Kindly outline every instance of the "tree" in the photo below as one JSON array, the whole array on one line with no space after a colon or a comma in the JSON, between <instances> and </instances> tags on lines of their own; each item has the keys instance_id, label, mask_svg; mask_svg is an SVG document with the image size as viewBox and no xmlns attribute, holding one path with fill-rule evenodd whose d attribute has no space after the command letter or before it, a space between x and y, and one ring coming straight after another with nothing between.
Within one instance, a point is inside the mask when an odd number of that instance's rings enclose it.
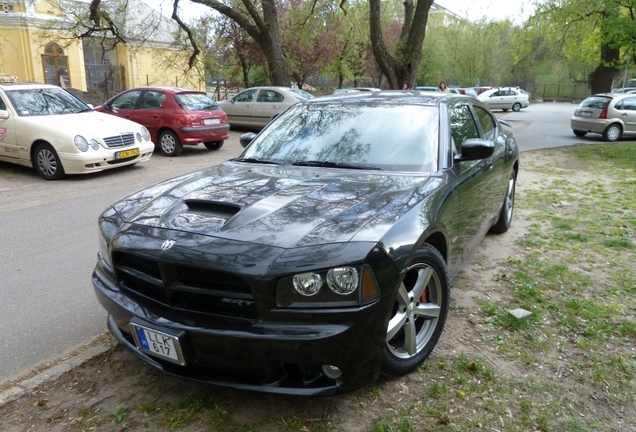
<instances>
[{"instance_id":1,"label":"tree","mask_svg":"<svg viewBox=\"0 0 636 432\"><path fill-rule=\"evenodd\" d=\"M567 57L592 64L594 69L589 75L588 80L593 94L611 90L613 81L621 66L621 54L626 55L628 51L636 46L636 3L631 1L613 0L548 0L538 6L536 13L531 19L531 24L547 29L547 34L562 47L562 51Z\"/></svg>"},{"instance_id":2,"label":"tree","mask_svg":"<svg viewBox=\"0 0 636 432\"><path fill-rule=\"evenodd\" d=\"M434 0L418 0L414 6L413 0L404 0L404 19L398 43L392 55L388 49L383 36L382 23L382 0L369 0L370 10L370 38L374 55L391 88L400 89L403 81L409 82L409 88L414 85L421 57L429 11Z\"/></svg>"}]
</instances>

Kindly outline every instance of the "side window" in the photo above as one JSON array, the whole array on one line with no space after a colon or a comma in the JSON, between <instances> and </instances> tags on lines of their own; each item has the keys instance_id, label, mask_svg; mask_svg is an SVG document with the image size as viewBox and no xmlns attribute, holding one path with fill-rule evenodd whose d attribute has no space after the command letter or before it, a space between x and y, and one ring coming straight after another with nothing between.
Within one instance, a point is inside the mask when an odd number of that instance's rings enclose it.
<instances>
[{"instance_id":1,"label":"side window","mask_svg":"<svg viewBox=\"0 0 636 432\"><path fill-rule=\"evenodd\" d=\"M152 109L161 107L166 97L164 93L153 91L146 91L140 104L139 109Z\"/></svg>"},{"instance_id":2,"label":"side window","mask_svg":"<svg viewBox=\"0 0 636 432\"><path fill-rule=\"evenodd\" d=\"M473 106L473 108L485 134L485 138L491 141L495 139L496 127L496 120L484 109L478 106Z\"/></svg>"},{"instance_id":3,"label":"side window","mask_svg":"<svg viewBox=\"0 0 636 432\"><path fill-rule=\"evenodd\" d=\"M627 110L636 111L636 97L631 97L624 99L622 102L622 109Z\"/></svg>"},{"instance_id":4,"label":"side window","mask_svg":"<svg viewBox=\"0 0 636 432\"><path fill-rule=\"evenodd\" d=\"M253 101L256 90L247 90L237 95L234 100L236 102L251 102Z\"/></svg>"},{"instance_id":5,"label":"side window","mask_svg":"<svg viewBox=\"0 0 636 432\"><path fill-rule=\"evenodd\" d=\"M111 106L113 109L133 109L137 100L141 94L140 90L133 91L127 92L119 96L112 101Z\"/></svg>"},{"instance_id":6,"label":"side window","mask_svg":"<svg viewBox=\"0 0 636 432\"><path fill-rule=\"evenodd\" d=\"M1 96L0 99L0 110L7 110L7 107L3 99L2 98Z\"/></svg>"},{"instance_id":7,"label":"side window","mask_svg":"<svg viewBox=\"0 0 636 432\"><path fill-rule=\"evenodd\" d=\"M277 103L281 102L284 100L284 96L279 93L275 91L269 90L261 90L258 97L258 102L262 102Z\"/></svg>"},{"instance_id":8,"label":"side window","mask_svg":"<svg viewBox=\"0 0 636 432\"><path fill-rule=\"evenodd\" d=\"M465 140L473 138L480 138L477 126L468 106L464 105L455 105L449 109L450 130L451 134L457 154L461 154L461 145Z\"/></svg>"}]
</instances>

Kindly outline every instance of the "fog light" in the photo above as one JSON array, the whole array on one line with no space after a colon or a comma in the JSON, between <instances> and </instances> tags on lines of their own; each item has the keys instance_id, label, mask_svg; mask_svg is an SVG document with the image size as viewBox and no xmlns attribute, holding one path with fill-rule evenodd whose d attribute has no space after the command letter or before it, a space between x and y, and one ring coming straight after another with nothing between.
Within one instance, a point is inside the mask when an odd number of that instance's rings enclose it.
<instances>
[{"instance_id":1,"label":"fog light","mask_svg":"<svg viewBox=\"0 0 636 432\"><path fill-rule=\"evenodd\" d=\"M342 372L337 366L331 365L324 365L323 364L322 369L323 374L329 378L333 379L337 379L341 377L342 376Z\"/></svg>"}]
</instances>

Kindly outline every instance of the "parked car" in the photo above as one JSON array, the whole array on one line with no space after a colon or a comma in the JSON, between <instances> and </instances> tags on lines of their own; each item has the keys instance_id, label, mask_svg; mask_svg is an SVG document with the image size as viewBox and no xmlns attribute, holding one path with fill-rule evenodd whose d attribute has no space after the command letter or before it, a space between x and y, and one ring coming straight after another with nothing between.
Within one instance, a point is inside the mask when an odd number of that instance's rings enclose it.
<instances>
[{"instance_id":1,"label":"parked car","mask_svg":"<svg viewBox=\"0 0 636 432\"><path fill-rule=\"evenodd\" d=\"M264 127L274 118L291 106L299 102L313 98L314 96L303 90L286 87L254 87L244 90L228 100L220 101L219 104L223 110L228 114L229 123L233 126L240 126L260 128Z\"/></svg>"},{"instance_id":2,"label":"parked car","mask_svg":"<svg viewBox=\"0 0 636 432\"><path fill-rule=\"evenodd\" d=\"M361 91L362 90L352 88L340 88L334 90L333 95L340 95L345 94L360 93Z\"/></svg>"},{"instance_id":3,"label":"parked car","mask_svg":"<svg viewBox=\"0 0 636 432\"><path fill-rule=\"evenodd\" d=\"M477 97L477 92L472 88L451 88L451 92L452 90L456 90L456 93Z\"/></svg>"},{"instance_id":4,"label":"parked car","mask_svg":"<svg viewBox=\"0 0 636 432\"><path fill-rule=\"evenodd\" d=\"M33 167L40 176L48 180L60 179L67 174L83 174L135 164L149 159L153 152L154 145L147 129L137 123L96 112L89 106L67 91L57 86L40 84L2 83L0 87L0 161Z\"/></svg>"},{"instance_id":5,"label":"parked car","mask_svg":"<svg viewBox=\"0 0 636 432\"><path fill-rule=\"evenodd\" d=\"M190 89L171 87L138 87L119 93L102 105L94 108L98 111L129 119L143 125L150 131L153 141L157 143L161 152L167 156L177 156L182 153L184 145L196 145L202 143L210 150L219 150L223 145L225 140L229 138L229 131L230 127L226 115L212 99L205 92Z\"/></svg>"},{"instance_id":6,"label":"parked car","mask_svg":"<svg viewBox=\"0 0 636 432\"><path fill-rule=\"evenodd\" d=\"M449 284L488 231L505 232L511 226L519 162L518 149L512 129L475 98L451 94L392 91L301 101L275 119L257 135L251 132L242 135L243 154L222 164L156 184L114 203L99 217L100 249L92 280L98 300L108 312L107 325L118 342L153 367L172 375L224 386L282 394L326 395L350 391L375 381L381 370L390 375L403 375L415 369L431 353L442 333L449 305Z\"/></svg>"},{"instance_id":7,"label":"parked car","mask_svg":"<svg viewBox=\"0 0 636 432\"><path fill-rule=\"evenodd\" d=\"M611 91L611 93L631 93L636 92L636 87L624 87L622 88L616 88Z\"/></svg>"},{"instance_id":8,"label":"parked car","mask_svg":"<svg viewBox=\"0 0 636 432\"><path fill-rule=\"evenodd\" d=\"M592 95L581 102L571 118L571 127L575 135L579 137L583 137L588 133L602 134L605 141L616 141L624 135L636 135L636 94L624 93L605 93Z\"/></svg>"},{"instance_id":9,"label":"parked car","mask_svg":"<svg viewBox=\"0 0 636 432\"><path fill-rule=\"evenodd\" d=\"M471 87L477 94L478 95L486 91L493 89L493 87L491 86L479 86L475 87Z\"/></svg>"},{"instance_id":10,"label":"parked car","mask_svg":"<svg viewBox=\"0 0 636 432\"><path fill-rule=\"evenodd\" d=\"M529 99L527 95L512 89L490 89L492 90L487 90L478 95L477 98L491 109L501 109L504 111L511 109L518 112L522 108L529 107Z\"/></svg>"},{"instance_id":11,"label":"parked car","mask_svg":"<svg viewBox=\"0 0 636 432\"><path fill-rule=\"evenodd\" d=\"M426 91L437 91L437 87L435 86L417 86L416 85L415 90Z\"/></svg>"}]
</instances>

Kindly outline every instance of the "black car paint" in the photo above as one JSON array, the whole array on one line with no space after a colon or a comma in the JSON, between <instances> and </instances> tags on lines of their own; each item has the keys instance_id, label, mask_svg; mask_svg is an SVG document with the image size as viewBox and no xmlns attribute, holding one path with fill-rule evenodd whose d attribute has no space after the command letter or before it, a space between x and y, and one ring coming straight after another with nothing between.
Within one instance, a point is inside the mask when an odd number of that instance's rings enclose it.
<instances>
[{"instance_id":1,"label":"black car paint","mask_svg":"<svg viewBox=\"0 0 636 432\"><path fill-rule=\"evenodd\" d=\"M109 313L109 328L118 340L144 361L170 374L225 386L283 394L326 395L354 390L375 380L379 373L389 313L400 281L399 273L409 265L419 245L428 242L438 248L446 260L451 278L461 267L497 218L506 191L499 185L518 165L516 144L510 130L498 124L502 133L495 141L491 157L463 162L455 161L448 144L441 144L440 170L434 174L381 172L254 164L229 161L224 164L150 187L117 203L100 217L100 228L105 239L93 277L96 296ZM123 252L161 263L164 268L196 267L239 276L249 285L255 310L241 314L242 304L234 303L228 315L181 309L128 291L118 280L117 259ZM364 306L322 309L280 308L276 305L277 282L289 274L338 266L363 264L370 266L381 289L379 300ZM190 364L184 368L145 354L135 348L127 327L132 318L148 326L186 333ZM480 104L470 98L443 96L437 102L440 106L440 123L447 122L446 106ZM333 380L319 374L320 365L337 365L343 372L342 378ZM179 287L167 286L168 298L181 295ZM440 127L440 142L449 142L447 128ZM161 250L164 240L177 241L171 249ZM170 277L162 274L163 284Z\"/></svg>"}]
</instances>

